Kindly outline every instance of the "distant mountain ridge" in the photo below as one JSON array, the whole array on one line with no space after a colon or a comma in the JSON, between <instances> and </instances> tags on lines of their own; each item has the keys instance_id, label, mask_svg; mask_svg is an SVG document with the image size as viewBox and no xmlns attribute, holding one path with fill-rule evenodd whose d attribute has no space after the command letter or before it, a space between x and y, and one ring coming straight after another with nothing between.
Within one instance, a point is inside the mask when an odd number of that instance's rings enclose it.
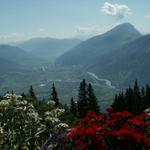
<instances>
[{"instance_id":1,"label":"distant mountain ridge","mask_svg":"<svg viewBox=\"0 0 150 150\"><path fill-rule=\"evenodd\" d=\"M0 74L7 73L5 72L10 72L16 70L21 69L21 66L20 65L15 63L15 62L10 61L3 58L0 58Z\"/></svg>"},{"instance_id":2,"label":"distant mountain ridge","mask_svg":"<svg viewBox=\"0 0 150 150\"><path fill-rule=\"evenodd\" d=\"M31 59L33 56L29 53L20 48L16 47L17 46L12 46L4 44L1 44L0 47L0 57L7 60L17 62L15 63L20 62L22 62L20 61Z\"/></svg>"},{"instance_id":3,"label":"distant mountain ridge","mask_svg":"<svg viewBox=\"0 0 150 150\"><path fill-rule=\"evenodd\" d=\"M118 26L107 32L101 35L96 36L87 40L83 42L82 42L74 48L64 54L57 59L56 63L66 65L89 65L94 64L95 60L99 59L103 59L103 57L105 54L120 48L122 45L132 41L140 37L141 35L139 31L132 25L128 23L126 23L124 24L118 25Z\"/></svg>"},{"instance_id":4,"label":"distant mountain ridge","mask_svg":"<svg viewBox=\"0 0 150 150\"><path fill-rule=\"evenodd\" d=\"M142 35L136 30L134 26L128 23L120 25L105 33L101 35L96 36L80 44L68 52L58 58L56 62L57 64L66 65L82 65L85 71L90 71L96 73L100 77L105 78L112 81L113 84L117 86L127 86L133 83L137 78L141 84L150 83L150 34L146 35Z\"/></svg>"},{"instance_id":5,"label":"distant mountain ridge","mask_svg":"<svg viewBox=\"0 0 150 150\"><path fill-rule=\"evenodd\" d=\"M32 69L31 66L33 66L34 63L39 61L35 56L30 53L25 51L22 49L15 46L13 46L5 44L1 44L0 47L0 58L1 64L5 64L0 66L2 67L3 69L5 65L5 70L7 70L11 69L12 71L16 71L16 69L22 69L20 70Z\"/></svg>"},{"instance_id":6,"label":"distant mountain ridge","mask_svg":"<svg viewBox=\"0 0 150 150\"><path fill-rule=\"evenodd\" d=\"M44 58L49 58L47 59L55 58L59 56L70 49L77 45L82 41L78 39L60 39L50 38L46 37L48 38L34 38L30 40L29 40L17 45L18 47L22 48L27 51L31 53L36 56Z\"/></svg>"},{"instance_id":7,"label":"distant mountain ridge","mask_svg":"<svg viewBox=\"0 0 150 150\"><path fill-rule=\"evenodd\" d=\"M123 46L122 46L121 50L119 49L115 52L117 53L111 53L107 55L106 54L105 61L101 62L96 62L98 63L93 66L90 66L90 67L93 71L98 73L100 75L104 76L109 79L116 82L119 82L120 84L128 86L130 84L136 79L137 79L142 83L144 84L148 82L149 84L150 82L150 76L149 78L150 70L150 34L142 36L141 37Z\"/></svg>"}]
</instances>

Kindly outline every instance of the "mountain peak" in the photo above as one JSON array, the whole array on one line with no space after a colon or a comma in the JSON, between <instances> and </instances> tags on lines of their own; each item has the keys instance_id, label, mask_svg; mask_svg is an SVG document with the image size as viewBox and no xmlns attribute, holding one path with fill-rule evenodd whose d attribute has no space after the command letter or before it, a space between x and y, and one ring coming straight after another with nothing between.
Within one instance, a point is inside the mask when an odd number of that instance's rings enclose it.
<instances>
[{"instance_id":1,"label":"mountain peak","mask_svg":"<svg viewBox=\"0 0 150 150\"><path fill-rule=\"evenodd\" d=\"M103 34L95 36L81 43L74 48L69 51L60 57L58 58L57 62L61 64L78 65L78 64L89 65L93 64L96 60L100 60L103 59L103 56L110 52L114 51L117 49L118 49L123 46L123 45L135 40L136 39L140 37L141 35L138 30L136 30L134 26L129 23L125 23L117 26Z\"/></svg>"},{"instance_id":2,"label":"mountain peak","mask_svg":"<svg viewBox=\"0 0 150 150\"><path fill-rule=\"evenodd\" d=\"M107 31L112 33L110 34L114 33L118 33L116 34L123 33L134 33L140 36L141 36L141 33L134 27L135 26L130 23L122 23L124 24L120 24L115 27L109 31Z\"/></svg>"}]
</instances>

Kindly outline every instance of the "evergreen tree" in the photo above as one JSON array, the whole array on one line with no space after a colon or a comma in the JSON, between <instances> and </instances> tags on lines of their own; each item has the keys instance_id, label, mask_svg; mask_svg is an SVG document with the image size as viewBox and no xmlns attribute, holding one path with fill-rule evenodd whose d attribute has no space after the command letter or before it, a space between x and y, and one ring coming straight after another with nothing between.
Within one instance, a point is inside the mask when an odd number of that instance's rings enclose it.
<instances>
[{"instance_id":1,"label":"evergreen tree","mask_svg":"<svg viewBox=\"0 0 150 150\"><path fill-rule=\"evenodd\" d=\"M124 99L124 95L125 94L121 93L120 94L115 96L115 99L112 105L113 109L113 111L117 111L115 112L120 111L124 111L122 110L126 108L126 105Z\"/></svg>"},{"instance_id":2,"label":"evergreen tree","mask_svg":"<svg viewBox=\"0 0 150 150\"><path fill-rule=\"evenodd\" d=\"M139 88L137 80L136 79L134 86L134 95L132 101L133 101L133 105L132 103L133 107L132 112L135 114L139 114L142 110L141 101L141 97L140 88Z\"/></svg>"},{"instance_id":3,"label":"evergreen tree","mask_svg":"<svg viewBox=\"0 0 150 150\"><path fill-rule=\"evenodd\" d=\"M77 107L75 102L73 98L73 96L70 101L70 111L75 117L77 113Z\"/></svg>"},{"instance_id":4,"label":"evergreen tree","mask_svg":"<svg viewBox=\"0 0 150 150\"><path fill-rule=\"evenodd\" d=\"M65 112L69 112L69 108L67 104L65 104L64 103L63 108L65 111Z\"/></svg>"},{"instance_id":5,"label":"evergreen tree","mask_svg":"<svg viewBox=\"0 0 150 150\"><path fill-rule=\"evenodd\" d=\"M145 89L146 88L142 87L141 92L142 99L144 97L146 92L145 93Z\"/></svg>"},{"instance_id":6,"label":"evergreen tree","mask_svg":"<svg viewBox=\"0 0 150 150\"><path fill-rule=\"evenodd\" d=\"M134 114L139 114L141 113L146 109L150 107L150 89L149 84L148 86L147 84L145 89L143 86L141 90L138 84L137 80L136 80L133 88L128 87L130 88L126 89L125 95L124 93L123 95L123 93L116 96L112 105L114 111L122 111L126 110L133 113Z\"/></svg>"},{"instance_id":7,"label":"evergreen tree","mask_svg":"<svg viewBox=\"0 0 150 150\"><path fill-rule=\"evenodd\" d=\"M131 112L132 112L132 111L134 108L134 100L133 102L134 96L134 90L133 89L129 87L126 91L124 99L124 103L126 103L126 107L124 109L122 106L122 110L126 110L125 109Z\"/></svg>"},{"instance_id":8,"label":"evergreen tree","mask_svg":"<svg viewBox=\"0 0 150 150\"><path fill-rule=\"evenodd\" d=\"M22 99L26 99L27 97L25 93L23 93L21 94L22 98Z\"/></svg>"},{"instance_id":9,"label":"evergreen tree","mask_svg":"<svg viewBox=\"0 0 150 150\"><path fill-rule=\"evenodd\" d=\"M145 109L149 107L150 107L150 87L147 83L146 86L145 91L145 95L143 99L145 100L143 100L144 102L144 107L143 105L144 109Z\"/></svg>"},{"instance_id":10,"label":"evergreen tree","mask_svg":"<svg viewBox=\"0 0 150 150\"><path fill-rule=\"evenodd\" d=\"M80 84L79 90L78 101L78 109L79 117L81 117L85 116L86 112L87 114L88 108L87 93L87 85L85 80L83 80Z\"/></svg>"},{"instance_id":11,"label":"evergreen tree","mask_svg":"<svg viewBox=\"0 0 150 150\"><path fill-rule=\"evenodd\" d=\"M30 94L31 98L36 99L36 98L33 87L32 86L31 84L29 91L29 96Z\"/></svg>"},{"instance_id":12,"label":"evergreen tree","mask_svg":"<svg viewBox=\"0 0 150 150\"><path fill-rule=\"evenodd\" d=\"M0 94L0 102L3 98Z\"/></svg>"},{"instance_id":13,"label":"evergreen tree","mask_svg":"<svg viewBox=\"0 0 150 150\"><path fill-rule=\"evenodd\" d=\"M54 82L52 86L51 100L55 101L55 105L56 107L60 106L60 105L57 92L55 87Z\"/></svg>"},{"instance_id":14,"label":"evergreen tree","mask_svg":"<svg viewBox=\"0 0 150 150\"><path fill-rule=\"evenodd\" d=\"M99 113L99 109L98 102L93 89L92 85L89 83L87 91L89 92L87 93L88 99L88 110L93 111L97 113Z\"/></svg>"}]
</instances>

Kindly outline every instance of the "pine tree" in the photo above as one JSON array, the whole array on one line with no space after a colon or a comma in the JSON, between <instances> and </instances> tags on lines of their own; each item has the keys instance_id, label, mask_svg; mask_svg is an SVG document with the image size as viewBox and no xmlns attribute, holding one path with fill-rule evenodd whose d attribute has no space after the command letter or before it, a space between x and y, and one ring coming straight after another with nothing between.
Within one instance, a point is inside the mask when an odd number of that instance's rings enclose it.
<instances>
[{"instance_id":1,"label":"pine tree","mask_svg":"<svg viewBox=\"0 0 150 150\"><path fill-rule=\"evenodd\" d=\"M145 92L144 103L144 109L148 108L149 106L150 108L150 87L147 83L146 85L146 86L145 90L146 88Z\"/></svg>"},{"instance_id":2,"label":"pine tree","mask_svg":"<svg viewBox=\"0 0 150 150\"><path fill-rule=\"evenodd\" d=\"M21 95L23 99L26 99L27 97L24 92L21 94Z\"/></svg>"},{"instance_id":3,"label":"pine tree","mask_svg":"<svg viewBox=\"0 0 150 150\"><path fill-rule=\"evenodd\" d=\"M113 109L113 111L117 112L118 111L122 111L126 108L126 104L124 100L124 95L125 94L121 93L120 94L115 96L115 99L112 105Z\"/></svg>"},{"instance_id":4,"label":"pine tree","mask_svg":"<svg viewBox=\"0 0 150 150\"><path fill-rule=\"evenodd\" d=\"M99 113L100 110L99 109L98 102L93 89L92 85L89 83L88 88L87 92L88 91L87 95L88 97L88 109L89 111L93 111L97 113Z\"/></svg>"},{"instance_id":5,"label":"pine tree","mask_svg":"<svg viewBox=\"0 0 150 150\"><path fill-rule=\"evenodd\" d=\"M75 117L77 113L77 107L75 102L73 98L73 96L70 101L70 111Z\"/></svg>"},{"instance_id":6,"label":"pine tree","mask_svg":"<svg viewBox=\"0 0 150 150\"><path fill-rule=\"evenodd\" d=\"M132 112L132 111L134 107L134 100L133 102L134 96L134 90L133 89L129 87L126 91L125 95L124 100L123 100L126 105L126 107L122 108L122 110L126 110L125 109L131 112Z\"/></svg>"},{"instance_id":7,"label":"pine tree","mask_svg":"<svg viewBox=\"0 0 150 150\"><path fill-rule=\"evenodd\" d=\"M31 84L29 91L29 96L30 94L31 98L36 99L36 98L33 87L32 86Z\"/></svg>"},{"instance_id":8,"label":"pine tree","mask_svg":"<svg viewBox=\"0 0 150 150\"><path fill-rule=\"evenodd\" d=\"M133 106L134 106L132 111L134 114L138 114L142 111L141 100L141 96L140 89L138 83L138 82L136 79L134 86L134 96L132 100L133 102Z\"/></svg>"},{"instance_id":9,"label":"pine tree","mask_svg":"<svg viewBox=\"0 0 150 150\"><path fill-rule=\"evenodd\" d=\"M83 80L80 84L79 90L78 101L78 109L79 117L81 117L85 116L86 112L87 114L88 108L87 93L87 85L85 80Z\"/></svg>"},{"instance_id":10,"label":"pine tree","mask_svg":"<svg viewBox=\"0 0 150 150\"><path fill-rule=\"evenodd\" d=\"M65 111L65 112L69 112L69 108L67 104L65 104L64 103L63 108Z\"/></svg>"},{"instance_id":11,"label":"pine tree","mask_svg":"<svg viewBox=\"0 0 150 150\"><path fill-rule=\"evenodd\" d=\"M147 84L145 89L144 86L141 90L138 84L137 80L136 80L133 88L128 87L130 88L126 89L125 95L124 93L123 95L123 93L116 96L112 106L114 111L124 111L126 110L134 114L139 114L141 113L146 109L150 107L150 88Z\"/></svg>"},{"instance_id":12,"label":"pine tree","mask_svg":"<svg viewBox=\"0 0 150 150\"><path fill-rule=\"evenodd\" d=\"M52 86L51 100L55 101L55 105L56 107L60 106L60 105L57 92L55 87L54 82Z\"/></svg>"}]
</instances>

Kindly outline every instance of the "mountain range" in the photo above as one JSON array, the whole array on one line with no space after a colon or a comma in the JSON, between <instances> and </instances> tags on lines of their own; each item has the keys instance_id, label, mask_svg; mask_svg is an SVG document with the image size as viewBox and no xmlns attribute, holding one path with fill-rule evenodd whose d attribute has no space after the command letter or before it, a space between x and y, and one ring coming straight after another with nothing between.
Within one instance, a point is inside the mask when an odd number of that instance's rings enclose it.
<instances>
[{"instance_id":1,"label":"mountain range","mask_svg":"<svg viewBox=\"0 0 150 150\"><path fill-rule=\"evenodd\" d=\"M142 35L132 24L128 23L124 23L119 25L103 34L98 35L91 38L85 41L82 41L78 39L65 39L41 38L35 38L13 46L1 44L0 47L0 64L1 72L6 71L12 71L20 69L28 69L32 70L33 63L35 67L43 67L42 61L48 62L55 60L55 64L61 67L68 66L70 67L75 66L79 66L83 72L92 72L99 76L100 78L104 78L110 80L116 86L122 87L127 86L131 83L137 78L141 83L145 84L150 82L149 73L150 75L150 34L146 35Z\"/></svg>"},{"instance_id":2,"label":"mountain range","mask_svg":"<svg viewBox=\"0 0 150 150\"><path fill-rule=\"evenodd\" d=\"M75 47L71 50L62 55L57 61L57 63L65 65L86 65L86 66L90 64L90 65L96 63L94 62L100 59L103 59L103 56L109 53L118 49L123 45L127 43L136 39L142 35L131 25L132 24L126 23L120 25L105 33L104 34L93 37L81 43Z\"/></svg>"},{"instance_id":3,"label":"mountain range","mask_svg":"<svg viewBox=\"0 0 150 150\"><path fill-rule=\"evenodd\" d=\"M119 25L107 32L101 35L96 36L85 41L80 44L64 54L57 59L56 63L61 65L76 66L83 66L84 71L91 71L103 78L106 78L112 81L113 84L120 86L127 86L131 83L138 79L141 83L145 84L146 82L150 82L149 72L150 74L150 35L143 35L132 25L128 23L123 24Z\"/></svg>"},{"instance_id":4,"label":"mountain range","mask_svg":"<svg viewBox=\"0 0 150 150\"><path fill-rule=\"evenodd\" d=\"M23 49L40 58L49 59L54 59L59 56L63 54L65 52L71 49L77 45L82 41L78 39L63 39L47 38L33 38L33 39L23 42L17 45L19 47Z\"/></svg>"},{"instance_id":5,"label":"mountain range","mask_svg":"<svg viewBox=\"0 0 150 150\"><path fill-rule=\"evenodd\" d=\"M77 39L62 39L62 40L50 38L35 38L12 46L7 44L1 44L0 47L0 67L2 72L2 70L11 71L18 71L19 68L21 68L21 70L27 69L31 69L30 70L34 67L39 67L46 63L50 63L53 60L58 56L65 52L69 49L81 42L81 40Z\"/></svg>"}]
</instances>

